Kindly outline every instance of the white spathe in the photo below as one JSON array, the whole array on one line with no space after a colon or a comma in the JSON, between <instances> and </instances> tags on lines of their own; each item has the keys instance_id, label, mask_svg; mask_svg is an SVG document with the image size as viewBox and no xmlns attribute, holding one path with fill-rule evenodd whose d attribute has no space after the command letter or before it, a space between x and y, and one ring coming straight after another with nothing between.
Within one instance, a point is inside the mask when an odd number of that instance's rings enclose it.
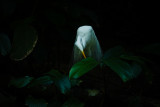
<instances>
[{"instance_id":1,"label":"white spathe","mask_svg":"<svg viewBox=\"0 0 160 107\"><path fill-rule=\"evenodd\" d=\"M86 57L90 57L94 58L98 61L100 60L102 56L102 52L100 46L100 45L96 36L92 27L90 26L82 26L77 29L77 34L74 47L74 62L76 62L82 59L83 58L82 51L84 51L84 52L86 56Z\"/></svg>"}]
</instances>

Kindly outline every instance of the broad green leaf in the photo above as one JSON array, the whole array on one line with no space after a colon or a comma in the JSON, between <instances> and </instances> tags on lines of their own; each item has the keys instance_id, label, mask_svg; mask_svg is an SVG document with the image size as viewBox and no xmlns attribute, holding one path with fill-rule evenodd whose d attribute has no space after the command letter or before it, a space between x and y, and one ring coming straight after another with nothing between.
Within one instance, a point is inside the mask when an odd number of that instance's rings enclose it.
<instances>
[{"instance_id":1,"label":"broad green leaf","mask_svg":"<svg viewBox=\"0 0 160 107\"><path fill-rule=\"evenodd\" d=\"M140 66L141 65L139 65L135 63L130 64L118 58L111 58L107 60L104 60L104 63L109 67L120 76L121 79L125 82L138 76L138 75L141 71L142 70Z\"/></svg>"},{"instance_id":2,"label":"broad green leaf","mask_svg":"<svg viewBox=\"0 0 160 107\"><path fill-rule=\"evenodd\" d=\"M33 79L33 77L26 76L22 78L16 78L11 80L9 84L9 86L14 86L18 88L21 88L27 86Z\"/></svg>"},{"instance_id":3,"label":"broad green leaf","mask_svg":"<svg viewBox=\"0 0 160 107\"><path fill-rule=\"evenodd\" d=\"M44 76L40 77L36 79L35 79L30 83L28 87L33 87L39 85L46 85L54 83L53 82L50 76Z\"/></svg>"},{"instance_id":4,"label":"broad green leaf","mask_svg":"<svg viewBox=\"0 0 160 107\"><path fill-rule=\"evenodd\" d=\"M89 57L85 59L84 59L79 62L78 62L72 66L72 68L70 70L69 74L69 78L72 79L72 78L76 79L82 76L86 73L93 69L94 68L99 64L95 59Z\"/></svg>"},{"instance_id":5,"label":"broad green leaf","mask_svg":"<svg viewBox=\"0 0 160 107\"><path fill-rule=\"evenodd\" d=\"M61 92L62 93L64 94L69 91L71 87L71 84L68 77L69 76L63 75L59 72L56 70L51 70L51 71L47 73L51 78L57 87Z\"/></svg>"},{"instance_id":6,"label":"broad green leaf","mask_svg":"<svg viewBox=\"0 0 160 107\"><path fill-rule=\"evenodd\" d=\"M1 55L5 56L6 55L10 52L11 48L11 44L9 39L7 35L2 33L0 35L0 51Z\"/></svg>"},{"instance_id":7,"label":"broad green leaf","mask_svg":"<svg viewBox=\"0 0 160 107\"><path fill-rule=\"evenodd\" d=\"M48 104L44 99L36 99L31 96L30 96L28 97L27 97L26 101L26 105L29 107L47 107L47 103Z\"/></svg>"},{"instance_id":8,"label":"broad green leaf","mask_svg":"<svg viewBox=\"0 0 160 107\"><path fill-rule=\"evenodd\" d=\"M25 58L31 53L37 42L38 37L36 33L36 31L32 26L26 25L22 25L18 27L17 27L14 32L13 45L10 57L15 60L17 61L19 60L23 60Z\"/></svg>"},{"instance_id":9,"label":"broad green leaf","mask_svg":"<svg viewBox=\"0 0 160 107\"><path fill-rule=\"evenodd\" d=\"M114 47L108 50L104 53L103 59L107 59L113 57L118 57L124 53L124 48L121 46L117 46L115 47Z\"/></svg>"},{"instance_id":10,"label":"broad green leaf","mask_svg":"<svg viewBox=\"0 0 160 107\"><path fill-rule=\"evenodd\" d=\"M84 107L84 103L80 102L78 99L74 98L71 98L67 100L62 106L63 107Z\"/></svg>"}]
</instances>

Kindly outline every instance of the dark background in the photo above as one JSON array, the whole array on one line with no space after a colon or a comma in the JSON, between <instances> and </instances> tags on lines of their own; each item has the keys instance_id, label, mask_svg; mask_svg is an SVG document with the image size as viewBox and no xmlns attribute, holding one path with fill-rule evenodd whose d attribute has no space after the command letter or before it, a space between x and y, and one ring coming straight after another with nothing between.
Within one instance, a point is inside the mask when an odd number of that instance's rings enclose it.
<instances>
[{"instance_id":1,"label":"dark background","mask_svg":"<svg viewBox=\"0 0 160 107\"><path fill-rule=\"evenodd\" d=\"M154 63L148 65L150 68L154 76L152 81L153 83L152 85L146 84L139 84L135 87L141 87L146 88L142 94L147 97L151 98L151 100L156 99L160 97L158 90L159 82L159 55L145 53L141 52L142 49L150 44L159 43L159 40L155 32L154 25L156 22L154 16L155 11L152 7L152 3L145 1L141 1L127 0L129 1L121 0L96 0L98 1L90 0L81 0L77 1L73 0L53 0L51 1L47 0L43 1L37 0L0 0L0 33L5 33L9 38L12 44L13 39L14 29L12 28L12 24L17 21L20 21L29 18L33 21L29 24L36 29L38 36L38 41L32 53L28 57L21 61L15 61L9 58L9 54L5 56L0 55L0 100L3 99L6 94L10 96L20 96L21 92L19 93L13 89L8 88L8 84L12 76L18 77L28 75L38 77L41 73L46 72L53 68L58 70L65 74L68 74L70 66L72 59L72 55L73 47L76 35L77 27L84 25L91 25L93 28L100 43L103 53L108 49L118 45L120 45L126 48L126 50L134 52L137 55L145 57L153 61ZM145 81L142 79L139 79L135 82L141 81Z\"/></svg>"}]
</instances>

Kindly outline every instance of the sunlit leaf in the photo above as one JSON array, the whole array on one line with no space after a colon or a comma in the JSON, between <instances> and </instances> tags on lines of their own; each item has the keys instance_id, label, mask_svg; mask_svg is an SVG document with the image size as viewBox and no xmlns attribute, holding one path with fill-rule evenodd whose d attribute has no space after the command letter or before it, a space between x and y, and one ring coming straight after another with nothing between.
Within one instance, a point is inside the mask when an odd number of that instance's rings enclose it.
<instances>
[{"instance_id":1,"label":"sunlit leaf","mask_svg":"<svg viewBox=\"0 0 160 107\"><path fill-rule=\"evenodd\" d=\"M91 58L87 57L89 58L84 59L79 62L78 62L72 66L72 68L70 70L69 74L69 78L72 79L72 78L76 79L82 76L86 73L93 69L94 68L99 64L95 59Z\"/></svg>"},{"instance_id":2,"label":"sunlit leaf","mask_svg":"<svg viewBox=\"0 0 160 107\"><path fill-rule=\"evenodd\" d=\"M121 79L125 82L138 76L138 75L141 71L142 70L140 65L139 65L135 63L130 64L118 58L111 58L107 60L104 60L104 63L109 67L120 76Z\"/></svg>"},{"instance_id":3,"label":"sunlit leaf","mask_svg":"<svg viewBox=\"0 0 160 107\"><path fill-rule=\"evenodd\" d=\"M9 84L9 86L13 86L19 88L21 88L27 86L33 79L33 77L25 76L26 77L12 79Z\"/></svg>"},{"instance_id":4,"label":"sunlit leaf","mask_svg":"<svg viewBox=\"0 0 160 107\"><path fill-rule=\"evenodd\" d=\"M78 99L74 98L71 98L67 100L62 106L63 107L84 107L84 103L80 102Z\"/></svg>"},{"instance_id":5,"label":"sunlit leaf","mask_svg":"<svg viewBox=\"0 0 160 107\"><path fill-rule=\"evenodd\" d=\"M51 71L47 73L51 78L57 87L61 92L62 93L64 94L70 90L71 86L71 84L69 80L68 76L63 75L59 72L56 70L51 70Z\"/></svg>"},{"instance_id":6,"label":"sunlit leaf","mask_svg":"<svg viewBox=\"0 0 160 107\"><path fill-rule=\"evenodd\" d=\"M0 34L0 51L1 55L5 56L6 55L10 52L11 48L11 44L9 39L7 35L5 34Z\"/></svg>"},{"instance_id":7,"label":"sunlit leaf","mask_svg":"<svg viewBox=\"0 0 160 107\"><path fill-rule=\"evenodd\" d=\"M23 25L18 27L17 27L14 32L13 45L10 57L15 60L17 61L19 60L23 60L25 58L31 53L37 42L38 36L37 37L36 30L32 27L27 25Z\"/></svg>"},{"instance_id":8,"label":"sunlit leaf","mask_svg":"<svg viewBox=\"0 0 160 107\"><path fill-rule=\"evenodd\" d=\"M31 96L30 96L28 97L27 97L26 101L26 105L29 107L47 107L47 103L48 104L44 99L36 99Z\"/></svg>"}]
</instances>

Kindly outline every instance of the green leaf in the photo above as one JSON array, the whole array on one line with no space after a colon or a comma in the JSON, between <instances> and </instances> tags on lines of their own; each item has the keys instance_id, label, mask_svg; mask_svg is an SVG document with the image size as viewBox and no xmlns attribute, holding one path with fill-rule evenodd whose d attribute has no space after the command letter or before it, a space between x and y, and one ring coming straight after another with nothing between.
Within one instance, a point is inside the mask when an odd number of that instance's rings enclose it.
<instances>
[{"instance_id":1,"label":"green leaf","mask_svg":"<svg viewBox=\"0 0 160 107\"><path fill-rule=\"evenodd\" d=\"M78 62L72 66L72 68L70 70L69 74L69 78L72 79L72 78L76 79L82 76L86 73L93 69L94 68L99 64L95 59L89 57L85 59L84 59L79 62Z\"/></svg>"},{"instance_id":2,"label":"green leaf","mask_svg":"<svg viewBox=\"0 0 160 107\"><path fill-rule=\"evenodd\" d=\"M135 63L129 64L126 62L118 58L111 58L107 60L103 60L105 64L109 67L120 76L121 79L125 82L138 76L142 69L141 70L141 66Z\"/></svg>"},{"instance_id":3,"label":"green leaf","mask_svg":"<svg viewBox=\"0 0 160 107\"><path fill-rule=\"evenodd\" d=\"M0 51L1 55L5 56L6 55L10 52L11 48L11 44L9 39L7 35L2 33L0 35Z\"/></svg>"},{"instance_id":4,"label":"green leaf","mask_svg":"<svg viewBox=\"0 0 160 107\"><path fill-rule=\"evenodd\" d=\"M9 84L9 86L14 86L18 88L21 88L27 86L33 79L33 77L26 76L22 78L20 78L12 79Z\"/></svg>"},{"instance_id":5,"label":"green leaf","mask_svg":"<svg viewBox=\"0 0 160 107\"><path fill-rule=\"evenodd\" d=\"M27 97L26 101L26 105L28 105L30 107L47 107L47 103L48 104L44 99L36 99L31 96Z\"/></svg>"},{"instance_id":6,"label":"green leaf","mask_svg":"<svg viewBox=\"0 0 160 107\"><path fill-rule=\"evenodd\" d=\"M40 77L36 79L35 79L30 83L28 87L33 87L39 85L46 85L54 83L53 82L53 81L50 76L43 76L41 77Z\"/></svg>"},{"instance_id":7,"label":"green leaf","mask_svg":"<svg viewBox=\"0 0 160 107\"><path fill-rule=\"evenodd\" d=\"M69 80L68 76L63 75L59 72L55 70L51 70L51 71L47 73L51 78L57 87L61 92L63 94L64 94L70 90L71 86L71 84Z\"/></svg>"},{"instance_id":8,"label":"green leaf","mask_svg":"<svg viewBox=\"0 0 160 107\"><path fill-rule=\"evenodd\" d=\"M67 100L62 106L63 107L84 107L84 103L80 102L78 99L74 98L71 98Z\"/></svg>"},{"instance_id":9,"label":"green leaf","mask_svg":"<svg viewBox=\"0 0 160 107\"><path fill-rule=\"evenodd\" d=\"M115 47L114 47L106 51L103 56L103 59L107 59L113 57L118 57L124 53L124 48L121 46L117 46Z\"/></svg>"},{"instance_id":10,"label":"green leaf","mask_svg":"<svg viewBox=\"0 0 160 107\"><path fill-rule=\"evenodd\" d=\"M10 59L13 59L17 61L19 60L23 60L25 58L31 53L37 42L38 37L36 33L36 31L32 26L26 25L22 25L18 27L17 27L14 32L13 45L10 57L12 58Z\"/></svg>"}]
</instances>

